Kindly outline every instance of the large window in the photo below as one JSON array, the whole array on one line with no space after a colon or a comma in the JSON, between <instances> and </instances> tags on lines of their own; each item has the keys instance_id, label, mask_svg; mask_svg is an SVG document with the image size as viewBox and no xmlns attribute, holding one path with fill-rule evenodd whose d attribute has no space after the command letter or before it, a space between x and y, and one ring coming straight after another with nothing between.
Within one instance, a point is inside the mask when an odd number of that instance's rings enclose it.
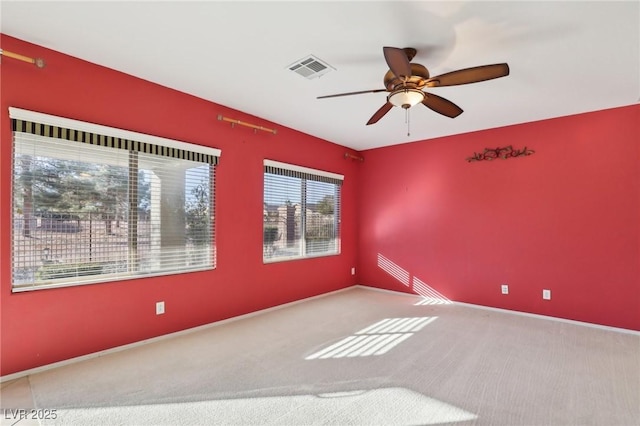
<instances>
[{"instance_id":1,"label":"large window","mask_svg":"<svg viewBox=\"0 0 640 426\"><path fill-rule=\"evenodd\" d=\"M12 275L14 291L83 284L136 277L210 269L215 267L214 236L214 176L219 150L27 111L11 108L13 131Z\"/></svg>"},{"instance_id":2,"label":"large window","mask_svg":"<svg viewBox=\"0 0 640 426\"><path fill-rule=\"evenodd\" d=\"M263 258L265 262L338 254L340 250L340 192L343 179L342 175L277 162L265 159L264 180L263 240Z\"/></svg>"}]
</instances>

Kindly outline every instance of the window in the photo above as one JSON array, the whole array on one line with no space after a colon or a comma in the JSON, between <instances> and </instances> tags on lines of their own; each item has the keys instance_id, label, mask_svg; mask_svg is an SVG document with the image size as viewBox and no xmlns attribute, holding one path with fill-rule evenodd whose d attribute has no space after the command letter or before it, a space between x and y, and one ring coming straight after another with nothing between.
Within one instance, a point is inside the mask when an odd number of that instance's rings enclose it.
<instances>
[{"instance_id":1,"label":"window","mask_svg":"<svg viewBox=\"0 0 640 426\"><path fill-rule=\"evenodd\" d=\"M263 250L263 260L267 262L339 254L340 250L340 192L343 179L342 175L281 163L265 159L264 166Z\"/></svg>"},{"instance_id":2,"label":"window","mask_svg":"<svg viewBox=\"0 0 640 426\"><path fill-rule=\"evenodd\" d=\"M211 269L215 267L214 235L214 179L219 150L28 111L10 108L13 130L12 277L14 291L84 284L136 277Z\"/></svg>"}]
</instances>

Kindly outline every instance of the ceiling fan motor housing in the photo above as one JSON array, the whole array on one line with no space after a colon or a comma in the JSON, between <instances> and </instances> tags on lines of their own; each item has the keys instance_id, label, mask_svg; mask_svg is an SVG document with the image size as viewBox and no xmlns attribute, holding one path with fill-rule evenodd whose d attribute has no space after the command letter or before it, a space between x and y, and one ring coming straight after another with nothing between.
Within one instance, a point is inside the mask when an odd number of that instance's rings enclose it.
<instances>
[{"instance_id":1,"label":"ceiling fan motor housing","mask_svg":"<svg viewBox=\"0 0 640 426\"><path fill-rule=\"evenodd\" d=\"M387 90L391 92L400 88L410 88L421 89L426 86L426 81L430 76L429 71L423 65L415 63L411 63L411 76L406 80L396 76L390 69L384 76L384 84Z\"/></svg>"}]
</instances>

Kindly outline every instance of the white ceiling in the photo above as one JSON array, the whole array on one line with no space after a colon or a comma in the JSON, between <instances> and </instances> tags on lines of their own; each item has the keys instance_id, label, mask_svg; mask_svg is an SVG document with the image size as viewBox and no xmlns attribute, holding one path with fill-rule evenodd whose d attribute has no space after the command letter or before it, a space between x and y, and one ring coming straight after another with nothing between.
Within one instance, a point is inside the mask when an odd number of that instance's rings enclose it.
<instances>
[{"instance_id":1,"label":"white ceiling","mask_svg":"<svg viewBox=\"0 0 640 426\"><path fill-rule=\"evenodd\" d=\"M258 125L265 125L261 118L358 150L634 104L640 101L640 1L570 2L399 1L312 2L233 1L216 2L150 1L135 2L107 1L37 2L1 0L0 5L2 33L120 71L254 115ZM507 62L512 72L508 77L468 85L428 89L458 105L466 112L452 120L419 105L410 110L410 137L407 133L404 109L394 108L376 124L367 127L365 123L387 100L384 92L317 100L317 96L346 92L384 88L382 81L387 68L382 51L383 46L414 47L419 51L413 61L428 67L432 76L466 67ZM336 69L320 78L308 80L287 69L289 65L311 53Z\"/></svg>"}]
</instances>

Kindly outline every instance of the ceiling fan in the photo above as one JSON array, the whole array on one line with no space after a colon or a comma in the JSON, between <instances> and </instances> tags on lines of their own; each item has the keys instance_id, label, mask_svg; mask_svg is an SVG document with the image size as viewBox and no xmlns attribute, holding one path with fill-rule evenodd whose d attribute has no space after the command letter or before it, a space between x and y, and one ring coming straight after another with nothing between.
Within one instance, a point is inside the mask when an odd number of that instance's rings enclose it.
<instances>
[{"instance_id":1,"label":"ceiling fan","mask_svg":"<svg viewBox=\"0 0 640 426\"><path fill-rule=\"evenodd\" d=\"M384 47L383 51L385 60L390 68L384 76L385 89L377 89L321 96L316 99L389 91L387 102L368 120L367 125L374 124L395 106L400 107L406 110L420 103L434 111L451 118L455 118L464 111L452 102L439 96L421 90L425 88L459 85L479 82L509 75L509 69L508 64L504 63L480 66L462 69L431 77L427 68L420 64L410 62L418 52L413 48L406 48Z\"/></svg>"}]
</instances>

